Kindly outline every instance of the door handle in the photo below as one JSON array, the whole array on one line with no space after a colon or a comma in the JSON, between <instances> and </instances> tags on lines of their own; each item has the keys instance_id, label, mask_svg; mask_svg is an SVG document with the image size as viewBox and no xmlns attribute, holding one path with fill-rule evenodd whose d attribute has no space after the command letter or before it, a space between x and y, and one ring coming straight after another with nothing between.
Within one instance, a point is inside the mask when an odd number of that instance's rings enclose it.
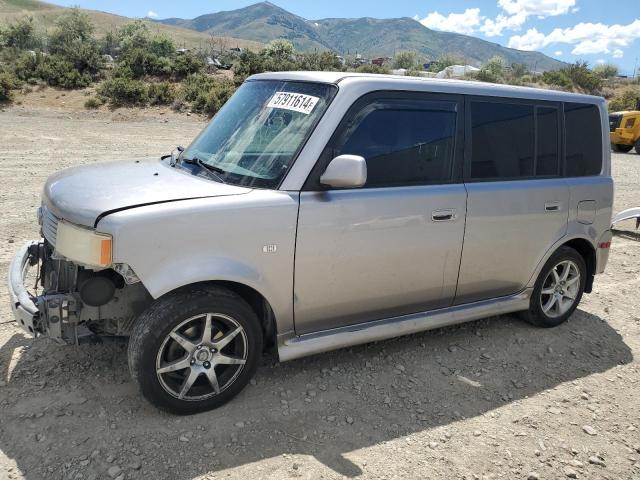
<instances>
[{"instance_id":1,"label":"door handle","mask_svg":"<svg viewBox=\"0 0 640 480\"><path fill-rule=\"evenodd\" d=\"M452 221L456 219L456 209L443 209L441 210L434 210L432 213L432 221L437 222L448 221Z\"/></svg>"},{"instance_id":2,"label":"door handle","mask_svg":"<svg viewBox=\"0 0 640 480\"><path fill-rule=\"evenodd\" d=\"M546 202L545 205L545 211L550 212L555 212L559 211L561 206L561 202L557 201L553 201L555 202Z\"/></svg>"}]
</instances>

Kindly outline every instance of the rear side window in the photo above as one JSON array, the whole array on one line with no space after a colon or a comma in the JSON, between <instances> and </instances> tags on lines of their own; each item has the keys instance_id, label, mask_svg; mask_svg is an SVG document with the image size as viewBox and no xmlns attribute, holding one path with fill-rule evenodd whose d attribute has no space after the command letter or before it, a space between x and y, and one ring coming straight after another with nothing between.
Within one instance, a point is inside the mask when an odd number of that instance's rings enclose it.
<instances>
[{"instance_id":1,"label":"rear side window","mask_svg":"<svg viewBox=\"0 0 640 480\"><path fill-rule=\"evenodd\" d=\"M565 113L566 175L570 177L598 175L602 168L602 132L600 112L597 106L585 104L566 103L564 107Z\"/></svg>"},{"instance_id":2,"label":"rear side window","mask_svg":"<svg viewBox=\"0 0 640 480\"><path fill-rule=\"evenodd\" d=\"M446 183L450 180L455 140L457 106L455 102L421 100L381 100L369 105L355 115L337 145L337 154L351 154L363 156L367 162L367 180L365 188L403 186Z\"/></svg>"},{"instance_id":3,"label":"rear side window","mask_svg":"<svg viewBox=\"0 0 640 480\"><path fill-rule=\"evenodd\" d=\"M472 150L471 167L471 178L479 179L531 177L534 173L534 105L484 101L471 101Z\"/></svg>"},{"instance_id":4,"label":"rear side window","mask_svg":"<svg viewBox=\"0 0 640 480\"><path fill-rule=\"evenodd\" d=\"M625 124L625 128L633 128L635 123L635 118L630 118L626 120Z\"/></svg>"},{"instance_id":5,"label":"rear side window","mask_svg":"<svg viewBox=\"0 0 640 480\"><path fill-rule=\"evenodd\" d=\"M537 133L536 138L537 151L535 167L535 176L553 176L559 174L559 143L558 139L559 125L559 113L558 108L552 107L539 107L536 107L536 129Z\"/></svg>"}]
</instances>

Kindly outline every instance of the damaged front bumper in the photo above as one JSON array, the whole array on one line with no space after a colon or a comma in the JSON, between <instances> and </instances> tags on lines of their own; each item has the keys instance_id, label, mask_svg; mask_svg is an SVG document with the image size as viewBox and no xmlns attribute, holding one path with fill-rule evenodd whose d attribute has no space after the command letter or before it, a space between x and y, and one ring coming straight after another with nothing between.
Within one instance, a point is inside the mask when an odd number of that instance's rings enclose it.
<instances>
[{"instance_id":1,"label":"damaged front bumper","mask_svg":"<svg viewBox=\"0 0 640 480\"><path fill-rule=\"evenodd\" d=\"M20 248L10 263L8 279L8 288L12 311L17 324L26 332L34 336L45 335L61 343L67 343L76 336L77 314L78 300L71 294L58 293L47 295L36 295L30 292L26 285L26 279L30 268L40 268L40 262L44 259L45 251L44 240L28 242Z\"/></svg>"}]
</instances>

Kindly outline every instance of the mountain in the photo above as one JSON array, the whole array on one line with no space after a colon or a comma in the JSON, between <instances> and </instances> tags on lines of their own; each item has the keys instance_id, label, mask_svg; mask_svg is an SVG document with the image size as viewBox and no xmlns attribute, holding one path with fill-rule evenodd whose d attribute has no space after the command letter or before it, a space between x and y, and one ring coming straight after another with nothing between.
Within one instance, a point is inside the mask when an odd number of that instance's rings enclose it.
<instances>
[{"instance_id":1,"label":"mountain","mask_svg":"<svg viewBox=\"0 0 640 480\"><path fill-rule=\"evenodd\" d=\"M241 38L265 43L278 38L289 39L300 51L319 50L332 50L342 54L360 53L365 56L392 55L399 50L413 50L429 59L435 59L443 54L452 54L465 59L468 63L477 65L485 62L494 55L501 55L509 63L521 63L536 71L557 69L565 64L539 52L522 51L508 48L496 43L465 35L431 30L411 18L382 19L368 18L331 18L316 20L307 20L291 13L269 2L262 2L244 8L203 15L192 19L170 18L156 21L162 24L186 28L198 31Z\"/></svg>"},{"instance_id":2,"label":"mountain","mask_svg":"<svg viewBox=\"0 0 640 480\"><path fill-rule=\"evenodd\" d=\"M55 21L70 9L36 0L0 0L0 26L14 21L26 15L33 17L37 26L43 29L50 29L55 25ZM202 32L191 29L182 28L178 26L166 25L145 20L153 32L166 34L174 40L180 46L192 47L203 46L210 40L210 33ZM131 18L94 10L81 9L84 13L88 14L95 26L97 35L101 36L126 23L133 21ZM227 45L253 49L260 49L264 45L249 39L226 38L222 39Z\"/></svg>"}]
</instances>

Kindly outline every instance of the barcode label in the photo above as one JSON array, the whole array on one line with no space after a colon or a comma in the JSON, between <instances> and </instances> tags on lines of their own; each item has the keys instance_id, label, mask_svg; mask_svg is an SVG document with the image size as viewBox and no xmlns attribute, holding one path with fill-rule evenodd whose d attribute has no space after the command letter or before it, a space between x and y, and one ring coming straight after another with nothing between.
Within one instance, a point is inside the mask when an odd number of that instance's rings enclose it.
<instances>
[{"instance_id":1,"label":"barcode label","mask_svg":"<svg viewBox=\"0 0 640 480\"><path fill-rule=\"evenodd\" d=\"M269 108L277 108L290 110L302 113L306 115L310 114L320 98L304 94L285 92L276 92L271 98L266 106Z\"/></svg>"}]
</instances>

